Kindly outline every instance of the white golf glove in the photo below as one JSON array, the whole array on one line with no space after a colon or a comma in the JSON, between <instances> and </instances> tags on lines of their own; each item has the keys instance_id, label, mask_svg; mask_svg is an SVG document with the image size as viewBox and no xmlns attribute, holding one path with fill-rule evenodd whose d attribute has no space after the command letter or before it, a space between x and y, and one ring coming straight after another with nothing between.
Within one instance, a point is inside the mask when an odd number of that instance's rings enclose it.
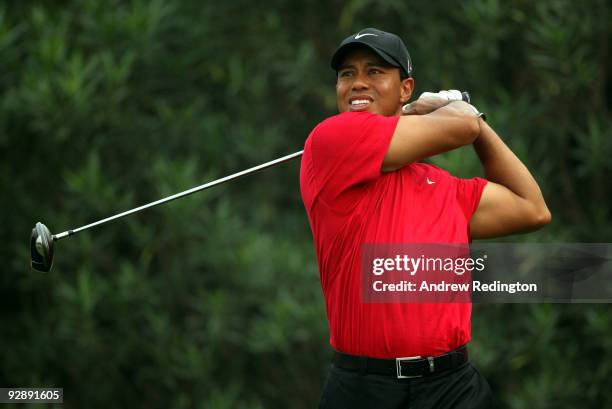
<instances>
[{"instance_id":1,"label":"white golf glove","mask_svg":"<svg viewBox=\"0 0 612 409\"><path fill-rule=\"evenodd\" d=\"M419 99L423 99L434 98L449 102L454 101L462 101L463 97L462 92L458 90L442 90L436 93L430 92L423 92L419 97ZM485 116L479 112L479 110L472 105L466 102L473 111L475 115L481 116ZM407 104L402 107L402 113L407 113L410 107L410 103Z\"/></svg>"},{"instance_id":2,"label":"white golf glove","mask_svg":"<svg viewBox=\"0 0 612 409\"><path fill-rule=\"evenodd\" d=\"M439 98L448 101L461 101L463 98L461 91L457 90L442 90L436 93L428 92L423 92L418 98Z\"/></svg>"}]
</instances>

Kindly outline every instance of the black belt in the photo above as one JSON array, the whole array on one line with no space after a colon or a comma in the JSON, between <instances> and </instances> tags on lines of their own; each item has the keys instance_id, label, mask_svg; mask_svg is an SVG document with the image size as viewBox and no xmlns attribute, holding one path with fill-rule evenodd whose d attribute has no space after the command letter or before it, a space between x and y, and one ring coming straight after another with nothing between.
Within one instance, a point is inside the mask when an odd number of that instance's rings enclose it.
<instances>
[{"instance_id":1,"label":"black belt","mask_svg":"<svg viewBox=\"0 0 612 409\"><path fill-rule=\"evenodd\" d=\"M446 371L456 368L467 362L469 358L466 345L443 355L434 357L423 357L419 356L390 359L381 359L361 356L350 355L335 351L333 362L337 367L349 370L359 371L363 373L368 373L395 376L399 379L406 378L416 378Z\"/></svg>"}]
</instances>

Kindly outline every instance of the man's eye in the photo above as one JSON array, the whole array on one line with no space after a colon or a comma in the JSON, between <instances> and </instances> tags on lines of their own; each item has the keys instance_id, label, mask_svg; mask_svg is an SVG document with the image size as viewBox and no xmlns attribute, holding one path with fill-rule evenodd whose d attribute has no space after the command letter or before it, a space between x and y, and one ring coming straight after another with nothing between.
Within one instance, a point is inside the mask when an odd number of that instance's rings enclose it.
<instances>
[{"instance_id":1,"label":"man's eye","mask_svg":"<svg viewBox=\"0 0 612 409\"><path fill-rule=\"evenodd\" d=\"M370 68L370 74L378 74L382 73L382 71L376 68L372 68L371 70Z\"/></svg>"},{"instance_id":2,"label":"man's eye","mask_svg":"<svg viewBox=\"0 0 612 409\"><path fill-rule=\"evenodd\" d=\"M342 77L347 77L352 76L352 72L350 71L344 71L340 72L339 76Z\"/></svg>"}]
</instances>

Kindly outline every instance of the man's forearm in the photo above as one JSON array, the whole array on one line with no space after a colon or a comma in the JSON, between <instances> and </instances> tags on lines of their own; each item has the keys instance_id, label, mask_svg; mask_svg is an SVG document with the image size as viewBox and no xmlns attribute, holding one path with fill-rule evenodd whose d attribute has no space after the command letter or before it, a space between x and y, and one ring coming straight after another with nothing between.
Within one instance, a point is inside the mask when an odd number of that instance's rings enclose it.
<instances>
[{"instance_id":1,"label":"man's forearm","mask_svg":"<svg viewBox=\"0 0 612 409\"><path fill-rule=\"evenodd\" d=\"M536 211L546 213L548 212L542 193L536 181L527 168L521 161L508 147L497 134L484 120L480 120L481 130L480 134L473 144L475 150L484 168L486 177L489 180L504 186L517 195L533 204Z\"/></svg>"},{"instance_id":2,"label":"man's forearm","mask_svg":"<svg viewBox=\"0 0 612 409\"><path fill-rule=\"evenodd\" d=\"M464 101L451 101L435 110L430 113L430 115L447 115L463 117L472 118L478 118L478 113L477 109L468 103Z\"/></svg>"},{"instance_id":3,"label":"man's forearm","mask_svg":"<svg viewBox=\"0 0 612 409\"><path fill-rule=\"evenodd\" d=\"M394 171L414 162L473 143L479 133L478 119L475 114L468 115L461 110L460 102L454 102L425 115L405 115L400 118L391 139L387 153L384 158L381 170L385 172Z\"/></svg>"}]
</instances>

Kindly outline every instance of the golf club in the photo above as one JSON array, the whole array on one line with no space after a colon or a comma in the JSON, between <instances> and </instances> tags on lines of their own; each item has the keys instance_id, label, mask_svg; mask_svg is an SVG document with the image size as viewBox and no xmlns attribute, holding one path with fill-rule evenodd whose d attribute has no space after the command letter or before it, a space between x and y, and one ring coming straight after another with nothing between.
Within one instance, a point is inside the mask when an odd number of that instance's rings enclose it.
<instances>
[{"instance_id":1,"label":"golf club","mask_svg":"<svg viewBox=\"0 0 612 409\"><path fill-rule=\"evenodd\" d=\"M259 171L296 158L302 155L303 151L299 151L253 167L213 181L158 200L135 208L91 223L83 226L56 234L52 234L48 228L42 222L37 222L31 233L30 243L31 261L31 267L37 271L46 272L50 271L53 265L54 247L55 242L91 228L136 213L189 195Z\"/></svg>"},{"instance_id":2,"label":"golf club","mask_svg":"<svg viewBox=\"0 0 612 409\"><path fill-rule=\"evenodd\" d=\"M158 200L106 218L102 219L86 225L56 234L52 234L45 224L37 222L31 233L30 241L31 267L37 271L48 272L51 270L53 264L54 250L54 242L58 241L94 227L139 212L189 195L259 171L296 158L302 155L303 151L299 151L279 158L210 182ZM469 93L464 91L460 93L461 100L470 103L470 98ZM408 104L402 108L407 109Z\"/></svg>"}]
</instances>

